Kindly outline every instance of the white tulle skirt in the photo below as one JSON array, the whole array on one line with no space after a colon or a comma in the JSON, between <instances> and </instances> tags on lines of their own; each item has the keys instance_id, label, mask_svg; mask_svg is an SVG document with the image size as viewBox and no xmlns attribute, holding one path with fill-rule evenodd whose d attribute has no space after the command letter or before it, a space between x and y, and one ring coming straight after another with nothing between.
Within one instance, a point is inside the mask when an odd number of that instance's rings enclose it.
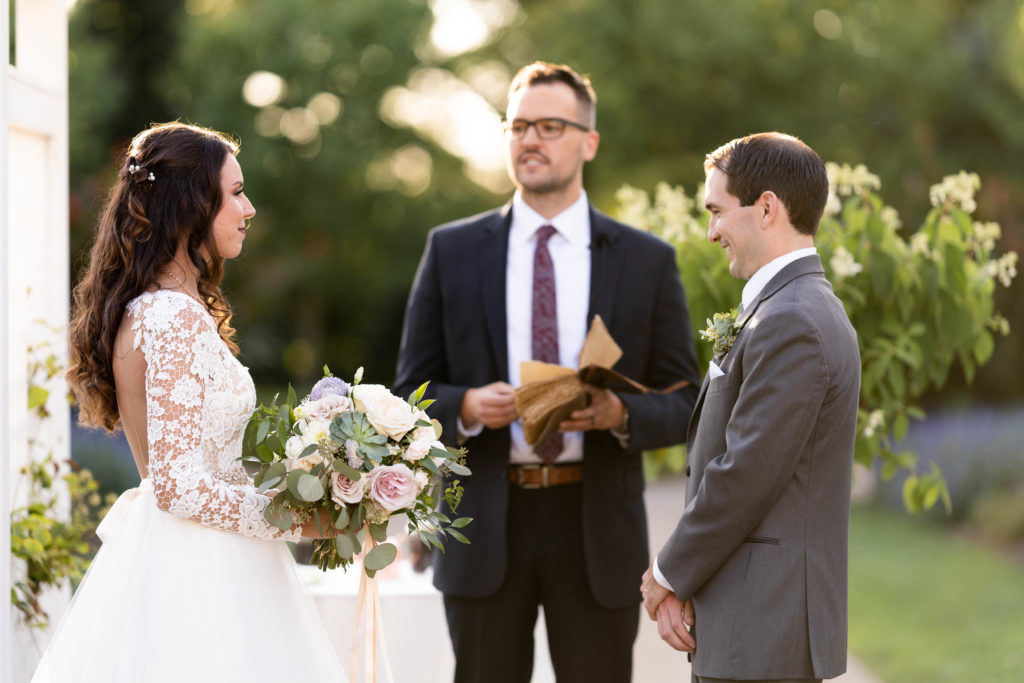
<instances>
[{"instance_id":1,"label":"white tulle skirt","mask_svg":"<svg viewBox=\"0 0 1024 683\"><path fill-rule=\"evenodd\" d=\"M150 481L144 479L139 488L123 493L98 530L103 543L32 679L33 683L184 683L218 682L273 683L292 681L342 682L348 681L312 602L299 583L292 558L283 542L264 541L205 527L193 521L177 518L157 508Z\"/></svg>"}]
</instances>

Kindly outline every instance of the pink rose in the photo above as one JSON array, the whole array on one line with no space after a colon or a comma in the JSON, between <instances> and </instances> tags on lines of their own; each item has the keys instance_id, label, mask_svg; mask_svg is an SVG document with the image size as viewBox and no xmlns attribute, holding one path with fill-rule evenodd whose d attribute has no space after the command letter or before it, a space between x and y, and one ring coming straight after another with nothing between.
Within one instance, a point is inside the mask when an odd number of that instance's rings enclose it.
<instances>
[{"instance_id":1,"label":"pink rose","mask_svg":"<svg viewBox=\"0 0 1024 683\"><path fill-rule=\"evenodd\" d=\"M409 507L413 504L420 490L412 470L404 464L375 467L367 476L369 480L368 484L370 497L384 508L390 512Z\"/></svg>"},{"instance_id":2,"label":"pink rose","mask_svg":"<svg viewBox=\"0 0 1024 683\"><path fill-rule=\"evenodd\" d=\"M365 492L366 482L366 477L363 477L358 480L354 481L340 473L334 472L331 479L331 497L333 501L341 505L348 504L357 504L362 501Z\"/></svg>"},{"instance_id":3,"label":"pink rose","mask_svg":"<svg viewBox=\"0 0 1024 683\"><path fill-rule=\"evenodd\" d=\"M335 394L325 394L318 400L305 402L303 405L302 417L331 421L340 414L353 410L353 403L351 399L346 396L342 396Z\"/></svg>"}]
</instances>

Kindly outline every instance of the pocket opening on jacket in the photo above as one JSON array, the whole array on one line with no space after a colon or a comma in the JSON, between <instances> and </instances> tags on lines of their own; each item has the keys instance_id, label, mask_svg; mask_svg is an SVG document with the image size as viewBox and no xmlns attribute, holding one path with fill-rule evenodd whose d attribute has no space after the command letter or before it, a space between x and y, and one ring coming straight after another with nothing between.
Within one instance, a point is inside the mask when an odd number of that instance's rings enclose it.
<instances>
[{"instance_id":1,"label":"pocket opening on jacket","mask_svg":"<svg viewBox=\"0 0 1024 683\"><path fill-rule=\"evenodd\" d=\"M779 545L781 541L777 538L775 538L760 536L750 536L745 539L743 543L761 543L766 544Z\"/></svg>"}]
</instances>

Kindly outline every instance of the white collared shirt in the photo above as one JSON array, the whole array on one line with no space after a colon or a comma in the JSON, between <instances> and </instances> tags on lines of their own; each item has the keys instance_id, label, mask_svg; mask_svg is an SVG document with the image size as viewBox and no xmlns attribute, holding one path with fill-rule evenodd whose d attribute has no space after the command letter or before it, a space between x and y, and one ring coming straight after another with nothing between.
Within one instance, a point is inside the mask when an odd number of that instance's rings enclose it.
<instances>
[{"instance_id":1,"label":"white collared shirt","mask_svg":"<svg viewBox=\"0 0 1024 683\"><path fill-rule=\"evenodd\" d=\"M752 275L743 288L741 298L742 306L746 309L756 300L767 283L786 266L798 259L818 254L814 246L795 250L777 257L760 268Z\"/></svg>"},{"instance_id":2,"label":"white collared shirt","mask_svg":"<svg viewBox=\"0 0 1024 683\"><path fill-rule=\"evenodd\" d=\"M770 280L789 264L801 258L818 254L815 247L808 247L795 250L778 257L769 262L757 270L749 279L742 290L741 301L744 309L748 308L758 297ZM669 590L673 590L670 584L658 566L657 558L654 559L652 570L653 576L658 583Z\"/></svg>"},{"instance_id":3,"label":"white collared shirt","mask_svg":"<svg viewBox=\"0 0 1024 683\"><path fill-rule=\"evenodd\" d=\"M581 190L580 198L553 219L546 219L530 207L517 192L513 198L506 273L506 312L509 382L514 388L521 385L519 362L532 359L532 297L533 267L537 230L544 225L551 225L558 231L547 241L554 267L558 324L559 364L577 370L579 354L586 335L589 304L591 265L590 243L591 239L589 206L586 193ZM511 446L510 461L515 464L541 462L525 440L521 420L516 420L511 426ZM560 464L582 460L582 432L563 434L563 451L556 461Z\"/></svg>"}]
</instances>

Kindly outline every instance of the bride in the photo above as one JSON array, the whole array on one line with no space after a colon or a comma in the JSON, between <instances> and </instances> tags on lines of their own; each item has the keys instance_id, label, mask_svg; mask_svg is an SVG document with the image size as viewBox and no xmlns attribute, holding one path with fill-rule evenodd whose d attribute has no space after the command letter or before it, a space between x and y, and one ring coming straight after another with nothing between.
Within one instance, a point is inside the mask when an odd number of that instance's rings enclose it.
<instances>
[{"instance_id":1,"label":"bride","mask_svg":"<svg viewBox=\"0 0 1024 683\"><path fill-rule=\"evenodd\" d=\"M256 490L239 462L243 434L256 397L251 377L236 358L230 307L219 287L224 260L239 255L254 208L245 194L235 143L216 131L177 123L152 126L134 138L97 228L86 274L75 289L68 380L79 404L82 423L111 430L123 429L143 480L138 488L123 493L97 530L103 543L32 679L34 683L56 682L346 681L346 676L323 629L311 600L303 593L284 541L318 536L312 521L283 533L265 522L262 512L270 499Z\"/></svg>"}]
</instances>

